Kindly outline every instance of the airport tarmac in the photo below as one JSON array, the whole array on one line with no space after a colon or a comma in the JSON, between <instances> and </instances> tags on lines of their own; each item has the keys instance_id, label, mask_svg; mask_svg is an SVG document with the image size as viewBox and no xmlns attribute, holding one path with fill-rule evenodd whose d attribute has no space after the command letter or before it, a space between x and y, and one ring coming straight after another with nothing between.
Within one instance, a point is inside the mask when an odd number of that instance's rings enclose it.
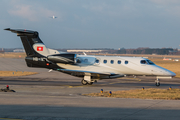
<instances>
[{"instance_id":1,"label":"airport tarmac","mask_svg":"<svg viewBox=\"0 0 180 120\"><path fill-rule=\"evenodd\" d=\"M165 100L137 99L115 98L92 97L86 96L81 95L87 93L98 92L102 89L105 91L128 90L131 89L142 89L142 87L149 88L157 88L154 83L155 78L144 78L146 77L134 78L108 79L99 81L92 85L82 86L80 82L82 78L79 78L64 74L56 71L48 72L48 69L34 68L28 68L25 63L24 59L0 58L0 70L7 71L29 71L38 72L39 74L29 76L13 77L0 77L0 88L5 88L7 84L12 89L17 92L0 92L0 120L7 119L15 120L19 119L32 120L50 120L48 119L56 120L61 119L76 120L85 119L89 120L94 119L103 119L107 120L111 119L132 120L152 120L150 119L164 120L168 119L179 120L180 118L180 100ZM171 86L173 88L180 88L180 78L173 78L160 81L162 85L158 88L167 89Z\"/></svg>"}]
</instances>

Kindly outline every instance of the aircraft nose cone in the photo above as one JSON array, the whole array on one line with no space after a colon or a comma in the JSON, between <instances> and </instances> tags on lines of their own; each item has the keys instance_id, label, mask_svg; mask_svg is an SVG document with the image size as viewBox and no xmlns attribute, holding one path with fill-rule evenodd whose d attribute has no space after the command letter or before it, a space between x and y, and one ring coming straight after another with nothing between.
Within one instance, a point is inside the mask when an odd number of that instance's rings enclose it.
<instances>
[{"instance_id":1,"label":"aircraft nose cone","mask_svg":"<svg viewBox=\"0 0 180 120\"><path fill-rule=\"evenodd\" d=\"M166 71L165 75L172 76L173 77L177 75L173 72L169 70L166 70Z\"/></svg>"},{"instance_id":2,"label":"aircraft nose cone","mask_svg":"<svg viewBox=\"0 0 180 120\"><path fill-rule=\"evenodd\" d=\"M177 75L173 72L165 68L163 68L159 66L157 67L159 68L161 69L159 69L164 76L169 76L173 77Z\"/></svg>"},{"instance_id":3,"label":"aircraft nose cone","mask_svg":"<svg viewBox=\"0 0 180 120\"><path fill-rule=\"evenodd\" d=\"M170 73L172 77L176 76L176 74L174 72L170 71Z\"/></svg>"}]
</instances>

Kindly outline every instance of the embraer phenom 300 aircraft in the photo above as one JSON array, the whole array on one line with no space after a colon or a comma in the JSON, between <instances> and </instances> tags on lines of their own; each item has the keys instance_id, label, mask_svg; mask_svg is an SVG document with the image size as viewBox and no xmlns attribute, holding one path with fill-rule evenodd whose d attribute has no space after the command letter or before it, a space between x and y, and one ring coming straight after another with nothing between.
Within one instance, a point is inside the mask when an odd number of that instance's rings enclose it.
<instances>
[{"instance_id":1,"label":"embraer phenom 300 aircraft","mask_svg":"<svg viewBox=\"0 0 180 120\"><path fill-rule=\"evenodd\" d=\"M127 76L155 76L157 77L156 84L158 87L160 84L158 77L172 77L176 75L176 74L171 71L156 65L148 59L140 57L129 57L107 56L98 56L86 55L82 55L67 53L62 53L56 50L50 49L46 47L39 37L38 32L36 31L25 30L19 29L12 29L8 28L4 30L7 30L18 34L16 35L20 37L22 42L27 56L25 59L26 62L28 67L38 67L51 69L79 77L81 77L84 79L80 82L84 85L88 85L87 84L91 85L92 83L102 79L106 79L122 77Z\"/></svg>"}]
</instances>

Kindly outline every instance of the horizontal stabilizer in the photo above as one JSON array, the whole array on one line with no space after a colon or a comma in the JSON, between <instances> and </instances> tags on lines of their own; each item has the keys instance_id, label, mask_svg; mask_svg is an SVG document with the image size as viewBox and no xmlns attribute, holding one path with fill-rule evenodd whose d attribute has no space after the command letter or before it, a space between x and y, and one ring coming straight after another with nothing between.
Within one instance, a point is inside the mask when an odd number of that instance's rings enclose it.
<instances>
[{"instance_id":1,"label":"horizontal stabilizer","mask_svg":"<svg viewBox=\"0 0 180 120\"><path fill-rule=\"evenodd\" d=\"M6 30L16 33L29 34L38 34L38 32L37 31L33 31L24 29L15 29L14 29L7 28L3 30Z\"/></svg>"}]
</instances>

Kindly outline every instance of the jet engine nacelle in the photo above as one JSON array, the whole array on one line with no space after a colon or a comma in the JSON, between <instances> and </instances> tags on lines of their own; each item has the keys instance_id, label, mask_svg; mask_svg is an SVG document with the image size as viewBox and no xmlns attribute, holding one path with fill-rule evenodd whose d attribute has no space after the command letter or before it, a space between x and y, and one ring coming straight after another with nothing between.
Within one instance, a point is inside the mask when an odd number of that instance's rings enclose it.
<instances>
[{"instance_id":1,"label":"jet engine nacelle","mask_svg":"<svg viewBox=\"0 0 180 120\"><path fill-rule=\"evenodd\" d=\"M52 62L57 63L73 64L77 63L76 62L76 54L54 54L56 55L51 55L47 56L47 59Z\"/></svg>"}]
</instances>

